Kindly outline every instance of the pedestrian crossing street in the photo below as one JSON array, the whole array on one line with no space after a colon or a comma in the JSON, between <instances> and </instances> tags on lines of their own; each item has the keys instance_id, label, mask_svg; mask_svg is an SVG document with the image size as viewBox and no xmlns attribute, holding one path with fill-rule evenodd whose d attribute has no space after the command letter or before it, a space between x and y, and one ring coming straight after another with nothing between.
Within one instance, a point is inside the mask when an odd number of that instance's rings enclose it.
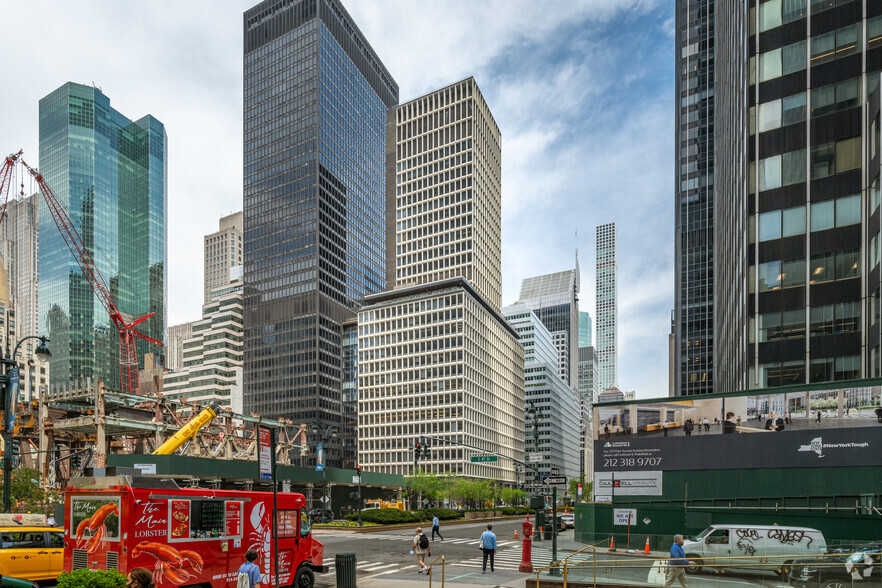
<instances>
[{"instance_id":1,"label":"pedestrian crossing street","mask_svg":"<svg viewBox=\"0 0 882 588\"><path fill-rule=\"evenodd\" d=\"M387 559L372 561L357 561L357 570L360 576L364 575L379 576L400 573L410 574L416 571L414 562L398 563L391 562ZM497 552L495 556L495 570L518 571L522 556L520 540L503 540L497 542ZM471 545L475 547L475 556L455 561L448 558L445 565L475 569L481 569L483 565L483 554L478 548L478 540L474 538L449 538L442 541L436 541L430 545L445 545L454 544ZM414 538L412 534L372 534L370 535L352 535L353 539L379 540L406 544ZM538 546L534 543L532 550L532 562L535 570L551 564L551 549ZM325 563L330 569L330 573L335 573L333 559Z\"/></svg>"}]
</instances>

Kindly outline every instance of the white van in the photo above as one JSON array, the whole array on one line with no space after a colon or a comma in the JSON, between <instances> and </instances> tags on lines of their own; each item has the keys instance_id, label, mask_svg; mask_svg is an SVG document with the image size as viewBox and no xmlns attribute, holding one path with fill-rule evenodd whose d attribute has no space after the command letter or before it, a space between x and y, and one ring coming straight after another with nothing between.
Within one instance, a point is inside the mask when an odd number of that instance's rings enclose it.
<instances>
[{"instance_id":1,"label":"white van","mask_svg":"<svg viewBox=\"0 0 882 588\"><path fill-rule=\"evenodd\" d=\"M762 526L746 524L722 524L710 526L693 539L684 541L683 548L687 560L695 561L695 565L685 567L688 573L697 573L704 565L720 568L733 568L746 567L784 574L784 567L797 558L824 554L827 550L825 538L820 531L812 528L783 526Z\"/></svg>"}]
</instances>

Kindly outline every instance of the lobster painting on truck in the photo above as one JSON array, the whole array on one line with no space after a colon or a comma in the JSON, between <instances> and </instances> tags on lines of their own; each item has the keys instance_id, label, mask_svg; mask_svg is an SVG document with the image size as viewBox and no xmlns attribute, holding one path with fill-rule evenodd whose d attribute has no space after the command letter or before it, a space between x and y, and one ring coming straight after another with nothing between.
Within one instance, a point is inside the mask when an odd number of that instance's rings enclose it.
<instances>
[{"instance_id":1,"label":"lobster painting on truck","mask_svg":"<svg viewBox=\"0 0 882 588\"><path fill-rule=\"evenodd\" d=\"M236 585L239 567L248 548L257 550L262 584L275 585L275 560L278 560L279 585L309 588L314 584L314 574L328 572L323 563L323 545L312 537L304 495L293 493L279 493L276 515L278 537L273 536L273 495L269 492L180 488L172 480L127 476L74 478L65 493L65 522L64 569L115 569L123 573L138 566L151 570L158 588L185 588L191 586L231 587Z\"/></svg>"}]
</instances>

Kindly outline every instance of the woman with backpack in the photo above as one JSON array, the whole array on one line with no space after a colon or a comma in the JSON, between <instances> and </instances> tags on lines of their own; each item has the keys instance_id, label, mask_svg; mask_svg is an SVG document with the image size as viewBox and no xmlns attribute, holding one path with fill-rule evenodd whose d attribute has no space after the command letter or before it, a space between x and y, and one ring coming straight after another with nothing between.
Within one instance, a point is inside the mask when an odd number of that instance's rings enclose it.
<instances>
[{"instance_id":1,"label":"woman with backpack","mask_svg":"<svg viewBox=\"0 0 882 588\"><path fill-rule=\"evenodd\" d=\"M422 529L418 527L415 532L412 550L411 553L413 553L417 558L419 566L419 574L423 574L424 572L428 572L428 568L425 563L425 555L428 551L429 545L428 538L422 533Z\"/></svg>"},{"instance_id":2,"label":"woman with backpack","mask_svg":"<svg viewBox=\"0 0 882 588\"><path fill-rule=\"evenodd\" d=\"M242 564L238 570L237 588L261 588L261 575L259 567L254 563L258 556L258 552L254 549L248 549L245 555L246 562Z\"/></svg>"}]
</instances>

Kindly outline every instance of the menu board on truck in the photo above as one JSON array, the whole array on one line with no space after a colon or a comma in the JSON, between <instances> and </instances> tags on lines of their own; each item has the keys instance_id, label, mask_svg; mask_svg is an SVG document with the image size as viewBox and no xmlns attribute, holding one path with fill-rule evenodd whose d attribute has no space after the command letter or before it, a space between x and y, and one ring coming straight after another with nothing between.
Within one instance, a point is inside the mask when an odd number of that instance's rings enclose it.
<instances>
[{"instance_id":1,"label":"menu board on truck","mask_svg":"<svg viewBox=\"0 0 882 588\"><path fill-rule=\"evenodd\" d=\"M229 538L232 537L238 537L242 535L242 502L227 501L225 508L225 536Z\"/></svg>"}]
</instances>

